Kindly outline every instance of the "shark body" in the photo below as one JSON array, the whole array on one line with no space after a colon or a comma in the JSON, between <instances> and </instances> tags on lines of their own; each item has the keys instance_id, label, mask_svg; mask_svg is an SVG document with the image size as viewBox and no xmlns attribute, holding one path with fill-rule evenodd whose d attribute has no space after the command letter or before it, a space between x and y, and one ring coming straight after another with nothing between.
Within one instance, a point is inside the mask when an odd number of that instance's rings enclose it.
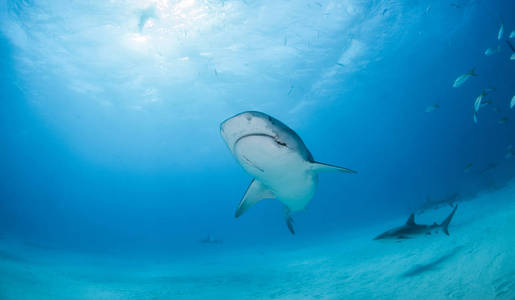
<instances>
[{"instance_id":1,"label":"shark body","mask_svg":"<svg viewBox=\"0 0 515 300\"><path fill-rule=\"evenodd\" d=\"M445 220L440 224L435 223L431 225L416 224L414 218L414 214L412 213L404 225L394 228L383 233L374 238L374 240L385 240L383 239L398 240L409 239L414 238L418 236L429 235L441 231L449 236L448 227L457 209L457 204L453 210Z\"/></svg>"},{"instance_id":2,"label":"shark body","mask_svg":"<svg viewBox=\"0 0 515 300\"><path fill-rule=\"evenodd\" d=\"M313 197L318 183L318 173L325 171L338 171L346 173L356 173L350 169L319 163L315 161L312 155L298 135L294 131L278 120L264 113L255 111L248 111L236 115L223 122L220 126L221 134L229 149L246 172L254 178L251 182L246 192L236 210L235 217L239 217L251 206L264 199L277 199L283 204L286 223L291 233L295 234L291 213L303 210Z\"/></svg>"}]
</instances>

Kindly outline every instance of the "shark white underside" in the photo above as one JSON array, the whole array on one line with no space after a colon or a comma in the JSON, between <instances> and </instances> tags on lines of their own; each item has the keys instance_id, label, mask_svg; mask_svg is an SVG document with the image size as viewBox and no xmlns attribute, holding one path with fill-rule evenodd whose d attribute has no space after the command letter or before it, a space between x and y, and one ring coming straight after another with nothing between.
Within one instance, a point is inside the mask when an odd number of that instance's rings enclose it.
<instances>
[{"instance_id":1,"label":"shark white underside","mask_svg":"<svg viewBox=\"0 0 515 300\"><path fill-rule=\"evenodd\" d=\"M314 195L318 181L318 173L322 171L339 171L349 173L355 173L354 171L344 168L315 162L311 154L297 134L281 122L261 112L250 111L241 113L223 122L220 127L222 136L227 145L241 166L254 178L248 188L236 211L236 217L240 216L251 206L264 199L274 198L280 201L284 206L286 222L290 231L294 233L292 222L290 214L296 211L303 210Z\"/></svg>"}]
</instances>

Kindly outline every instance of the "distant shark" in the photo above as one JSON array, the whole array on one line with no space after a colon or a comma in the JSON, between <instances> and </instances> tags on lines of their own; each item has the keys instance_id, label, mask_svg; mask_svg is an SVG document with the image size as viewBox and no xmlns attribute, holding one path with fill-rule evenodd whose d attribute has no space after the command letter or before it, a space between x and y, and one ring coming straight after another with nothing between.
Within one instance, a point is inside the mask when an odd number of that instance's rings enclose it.
<instances>
[{"instance_id":1,"label":"distant shark","mask_svg":"<svg viewBox=\"0 0 515 300\"><path fill-rule=\"evenodd\" d=\"M255 111L247 111L236 115L221 123L220 128L222 137L232 153L244 170L254 177L236 210L235 217L239 217L253 205L264 199L275 198L283 204L286 223L291 233L295 234L291 213L304 209L314 195L318 180L318 173L325 171L338 171L346 173L357 173L346 168L315 162L314 158L301 139L294 131L278 120L264 113Z\"/></svg>"},{"instance_id":2,"label":"distant shark","mask_svg":"<svg viewBox=\"0 0 515 300\"><path fill-rule=\"evenodd\" d=\"M421 214L426 211L430 209L437 209L443 206L447 205L452 207L456 202L459 202L459 193L454 193L443 199L439 200L431 200L429 196L427 196L426 200L418 209L417 214Z\"/></svg>"},{"instance_id":3,"label":"distant shark","mask_svg":"<svg viewBox=\"0 0 515 300\"><path fill-rule=\"evenodd\" d=\"M204 239L200 240L200 243L205 244L222 244L223 242L223 240L214 239L209 233L208 236Z\"/></svg>"},{"instance_id":4,"label":"distant shark","mask_svg":"<svg viewBox=\"0 0 515 300\"><path fill-rule=\"evenodd\" d=\"M449 236L448 227L457 209L457 204L453 210L447 218L440 224L435 223L431 225L416 224L414 218L414 214L412 213L404 225L387 231L381 234L374 238L374 240L392 239L395 240L410 239L422 235L430 235L433 233L439 233L437 232L442 231Z\"/></svg>"}]
</instances>

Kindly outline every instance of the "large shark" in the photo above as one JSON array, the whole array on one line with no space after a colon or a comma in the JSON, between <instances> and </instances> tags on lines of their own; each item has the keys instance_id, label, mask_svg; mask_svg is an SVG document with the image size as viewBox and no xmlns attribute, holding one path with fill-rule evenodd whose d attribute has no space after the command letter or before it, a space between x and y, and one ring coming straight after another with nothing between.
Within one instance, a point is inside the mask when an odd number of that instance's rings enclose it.
<instances>
[{"instance_id":1,"label":"large shark","mask_svg":"<svg viewBox=\"0 0 515 300\"><path fill-rule=\"evenodd\" d=\"M399 227L394 228L383 233L374 238L374 240L390 239L399 240L406 239L410 239L422 235L430 235L433 233L439 233L437 232L442 231L449 236L448 227L457 209L457 204L449 215L441 224L437 224L436 222L432 225L415 224L414 214L412 213L404 225Z\"/></svg>"},{"instance_id":2,"label":"large shark","mask_svg":"<svg viewBox=\"0 0 515 300\"><path fill-rule=\"evenodd\" d=\"M255 111L247 111L236 115L222 122L220 126L221 134L226 144L241 166L254 178L251 182L236 210L235 217L239 217L253 205L261 200L274 198L280 201L284 206L284 213L288 229L294 235L292 213L304 209L314 195L318 180L318 173L325 171L338 171L346 173L356 173L355 171L345 168L316 162L310 152L301 139L294 131L278 120L264 113Z\"/></svg>"}]
</instances>

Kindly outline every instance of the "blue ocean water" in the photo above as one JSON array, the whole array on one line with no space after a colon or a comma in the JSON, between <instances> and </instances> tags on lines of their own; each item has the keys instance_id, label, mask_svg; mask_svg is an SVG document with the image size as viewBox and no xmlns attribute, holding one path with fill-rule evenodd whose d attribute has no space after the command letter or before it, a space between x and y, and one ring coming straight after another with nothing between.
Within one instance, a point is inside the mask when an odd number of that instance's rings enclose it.
<instances>
[{"instance_id":1,"label":"blue ocean water","mask_svg":"<svg viewBox=\"0 0 515 300\"><path fill-rule=\"evenodd\" d=\"M515 112L509 105L515 95L515 63L513 59L515 7L514 1L203 1L199 0L91 1L7 1L0 3L0 89L2 97L0 113L0 297L7 299L261 299L278 298L305 299L421 298L510 299L515 295L513 254L514 176ZM291 235L285 224L282 205L276 200L263 200L236 219L234 213L252 178L230 153L220 134L220 123L234 114L251 110L266 112L297 132L317 161L357 170L358 174L321 173L316 193L305 211L294 213L296 235ZM378 234L402 223L427 200L445 199L457 192L460 204L447 239L422 237L413 243L382 244L371 240ZM416 216L426 223L440 222L451 210L447 205ZM473 69L477 74L455 89L454 80ZM488 92L474 122L474 102L483 91ZM458 291L434 283L445 275ZM487 279L466 277L486 269ZM463 267L474 254L477 259L472 266ZM489 47L495 53L484 55Z\"/></svg>"}]
</instances>

